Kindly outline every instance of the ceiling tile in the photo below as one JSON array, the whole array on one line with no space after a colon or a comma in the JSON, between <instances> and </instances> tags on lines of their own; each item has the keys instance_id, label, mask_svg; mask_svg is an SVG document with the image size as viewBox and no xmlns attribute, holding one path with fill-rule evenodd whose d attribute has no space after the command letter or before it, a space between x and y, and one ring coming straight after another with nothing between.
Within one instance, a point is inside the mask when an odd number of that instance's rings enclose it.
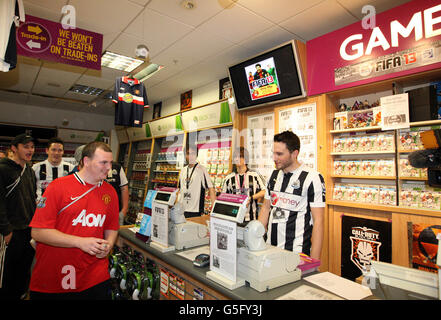
<instances>
[{"instance_id":1,"label":"ceiling tile","mask_svg":"<svg viewBox=\"0 0 441 320\"><path fill-rule=\"evenodd\" d=\"M11 92L4 91L0 90L0 101L11 102L11 103L20 104L26 104L26 102L28 98L28 94L19 93Z\"/></svg>"},{"instance_id":2,"label":"ceiling tile","mask_svg":"<svg viewBox=\"0 0 441 320\"><path fill-rule=\"evenodd\" d=\"M129 0L129 1L140 5L143 6L147 5L150 1L151 3L151 0Z\"/></svg>"},{"instance_id":3,"label":"ceiling tile","mask_svg":"<svg viewBox=\"0 0 441 320\"><path fill-rule=\"evenodd\" d=\"M220 13L197 28L207 33L220 36L234 43L239 43L250 37L251 37L273 26L274 24L245 8L240 6L234 6L230 9L224 10Z\"/></svg>"},{"instance_id":4,"label":"ceiling tile","mask_svg":"<svg viewBox=\"0 0 441 320\"><path fill-rule=\"evenodd\" d=\"M62 7L69 1L65 0L24 0L25 13L29 15L35 16L44 19L56 22L60 22L62 15Z\"/></svg>"},{"instance_id":5,"label":"ceiling tile","mask_svg":"<svg viewBox=\"0 0 441 320\"><path fill-rule=\"evenodd\" d=\"M67 91L63 97L67 99L79 100L80 101L91 102L97 98L97 96L90 95L77 93L75 92Z\"/></svg>"},{"instance_id":6,"label":"ceiling tile","mask_svg":"<svg viewBox=\"0 0 441 320\"><path fill-rule=\"evenodd\" d=\"M270 6L267 0L239 0L237 3L242 6L247 8L252 11L266 18L275 23L279 23L289 18L294 15L298 14L307 9L319 3L325 1L323 0L295 1L291 0L271 0Z\"/></svg>"},{"instance_id":7,"label":"ceiling tile","mask_svg":"<svg viewBox=\"0 0 441 320\"><path fill-rule=\"evenodd\" d=\"M34 95L29 95L29 97L26 103L28 105L39 106L48 107L52 107L56 105L58 101L58 99L54 98L42 97Z\"/></svg>"},{"instance_id":8,"label":"ceiling tile","mask_svg":"<svg viewBox=\"0 0 441 320\"><path fill-rule=\"evenodd\" d=\"M380 13L405 3L409 2L411 0L372 0L368 3L364 0L338 0L338 2L360 20L363 18L364 14L362 13L362 9L364 5L370 5L375 7L376 13Z\"/></svg>"},{"instance_id":9,"label":"ceiling tile","mask_svg":"<svg viewBox=\"0 0 441 320\"><path fill-rule=\"evenodd\" d=\"M143 9L140 5L124 0L113 1L105 0L95 0L91 1L77 0L70 0L69 4L74 6L76 11L76 17L77 27L91 31L104 34L104 33L121 32L138 14Z\"/></svg>"},{"instance_id":10,"label":"ceiling tile","mask_svg":"<svg viewBox=\"0 0 441 320\"><path fill-rule=\"evenodd\" d=\"M175 42L190 32L194 29L192 26L185 24L157 12L151 10L145 9L143 13L134 20L132 22L123 32L139 39L143 39L144 44L149 48L151 58L153 58L162 51ZM140 42L137 40L136 45Z\"/></svg>"},{"instance_id":11,"label":"ceiling tile","mask_svg":"<svg viewBox=\"0 0 441 320\"><path fill-rule=\"evenodd\" d=\"M250 49L257 54L272 48L290 40L296 39L305 41L296 35L278 26L274 26L240 43L240 45Z\"/></svg>"},{"instance_id":12,"label":"ceiling tile","mask_svg":"<svg viewBox=\"0 0 441 320\"><path fill-rule=\"evenodd\" d=\"M136 49L139 44L143 44L143 39L138 37L135 37L131 35L124 33L122 33L116 38L110 46L106 48L106 50L126 56L135 58L136 56Z\"/></svg>"},{"instance_id":13,"label":"ceiling tile","mask_svg":"<svg viewBox=\"0 0 441 320\"><path fill-rule=\"evenodd\" d=\"M228 48L232 47L234 44L224 39L200 30L195 30L168 48L159 55L152 59L152 62L163 65L167 68L170 67L169 72L170 72L172 68L175 73L185 69L198 62L208 58L221 52Z\"/></svg>"},{"instance_id":14,"label":"ceiling tile","mask_svg":"<svg viewBox=\"0 0 441 320\"><path fill-rule=\"evenodd\" d=\"M194 1L195 7L192 9L185 9L181 4L182 1L172 1L156 0L152 0L150 4L147 7L162 14L175 19L186 24L190 25L195 27L214 16L223 10L225 8L219 3L226 2L228 6L234 2L230 0L218 2L220 1Z\"/></svg>"},{"instance_id":15,"label":"ceiling tile","mask_svg":"<svg viewBox=\"0 0 441 320\"><path fill-rule=\"evenodd\" d=\"M0 74L0 88L25 92L29 92L31 90L34 80L37 75L41 65L37 65L22 63L18 63L16 68L10 71L6 74Z\"/></svg>"},{"instance_id":16,"label":"ceiling tile","mask_svg":"<svg viewBox=\"0 0 441 320\"><path fill-rule=\"evenodd\" d=\"M103 89L107 89L113 86L115 82L114 79L110 78L92 76L87 74L83 74L75 83L77 84L98 88Z\"/></svg>"},{"instance_id":17,"label":"ceiling tile","mask_svg":"<svg viewBox=\"0 0 441 320\"><path fill-rule=\"evenodd\" d=\"M281 23L280 26L293 33L298 35L307 41L322 35L338 29L353 23L358 20L352 15L335 0L327 0L290 18ZM314 20L314 24L310 22Z\"/></svg>"},{"instance_id":18,"label":"ceiling tile","mask_svg":"<svg viewBox=\"0 0 441 320\"><path fill-rule=\"evenodd\" d=\"M44 62L44 63L37 77L34 85L32 89L32 93L61 97L64 95L77 80L86 69L78 67L72 66L56 63Z\"/></svg>"}]
</instances>

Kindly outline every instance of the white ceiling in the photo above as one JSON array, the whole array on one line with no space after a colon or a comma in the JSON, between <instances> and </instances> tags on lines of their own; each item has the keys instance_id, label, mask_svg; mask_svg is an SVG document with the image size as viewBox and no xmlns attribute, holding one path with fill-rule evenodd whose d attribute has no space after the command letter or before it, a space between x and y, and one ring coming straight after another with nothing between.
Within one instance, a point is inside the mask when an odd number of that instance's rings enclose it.
<instances>
[{"instance_id":1,"label":"white ceiling","mask_svg":"<svg viewBox=\"0 0 441 320\"><path fill-rule=\"evenodd\" d=\"M375 6L377 14L410 0L193 0L195 6L192 10L184 9L181 5L182 0L24 0L26 14L58 22L62 19L61 7L68 4L75 6L77 27L103 34L103 49L134 57L136 46L144 43L150 50L150 61L166 67L145 82L150 105L228 76L226 67L291 39L307 41L360 20L363 16L361 12L363 5L368 4ZM107 99L68 92L73 84L83 84L112 91L115 79L125 73L104 67L100 71L76 67L19 56L17 68L7 73L0 72L0 100L25 104L113 115L114 109L112 103ZM96 107L89 107L90 102L96 102Z\"/></svg>"}]
</instances>

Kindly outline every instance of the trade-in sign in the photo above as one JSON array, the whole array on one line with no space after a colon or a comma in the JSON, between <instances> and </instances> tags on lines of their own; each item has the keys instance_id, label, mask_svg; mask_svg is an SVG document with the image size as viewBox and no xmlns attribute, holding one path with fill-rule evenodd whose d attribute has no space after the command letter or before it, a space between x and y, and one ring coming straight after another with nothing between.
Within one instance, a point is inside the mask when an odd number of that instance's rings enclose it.
<instances>
[{"instance_id":1,"label":"trade-in sign","mask_svg":"<svg viewBox=\"0 0 441 320\"><path fill-rule=\"evenodd\" d=\"M16 36L17 42L17 53L24 56L78 66L100 70L101 68L101 59L103 35L98 33L93 32L78 28L68 29L64 29L62 24L32 16L26 14L26 22L21 25L17 30Z\"/></svg>"}]
</instances>

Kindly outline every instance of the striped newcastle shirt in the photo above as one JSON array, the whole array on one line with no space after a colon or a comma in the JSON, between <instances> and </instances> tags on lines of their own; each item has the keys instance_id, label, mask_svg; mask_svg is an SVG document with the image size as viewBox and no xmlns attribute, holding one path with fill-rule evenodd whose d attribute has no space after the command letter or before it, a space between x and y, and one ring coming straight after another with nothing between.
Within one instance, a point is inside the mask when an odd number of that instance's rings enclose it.
<instances>
[{"instance_id":1,"label":"striped newcastle shirt","mask_svg":"<svg viewBox=\"0 0 441 320\"><path fill-rule=\"evenodd\" d=\"M251 198L255 194L265 189L265 184L264 179L258 172L248 170L244 175L240 175L234 172L232 172L226 176L223 182L222 187L222 193L241 194L247 195ZM248 221L258 219L258 200L252 200L247 210L244 221Z\"/></svg>"},{"instance_id":2,"label":"striped newcastle shirt","mask_svg":"<svg viewBox=\"0 0 441 320\"><path fill-rule=\"evenodd\" d=\"M310 255L313 221L311 213L311 208L316 207L325 207L325 187L324 180L321 174L302 165L292 172L285 173L281 170L274 170L268 182L265 198L270 201L270 208L267 237L267 243L295 252Z\"/></svg>"},{"instance_id":3,"label":"striped newcastle shirt","mask_svg":"<svg viewBox=\"0 0 441 320\"><path fill-rule=\"evenodd\" d=\"M32 168L35 172L37 183L37 201L41 197L49 184L51 182L56 179L67 175L74 169L74 165L62 160L58 166L53 166L48 160L44 160L46 161L39 162L33 165Z\"/></svg>"}]
</instances>

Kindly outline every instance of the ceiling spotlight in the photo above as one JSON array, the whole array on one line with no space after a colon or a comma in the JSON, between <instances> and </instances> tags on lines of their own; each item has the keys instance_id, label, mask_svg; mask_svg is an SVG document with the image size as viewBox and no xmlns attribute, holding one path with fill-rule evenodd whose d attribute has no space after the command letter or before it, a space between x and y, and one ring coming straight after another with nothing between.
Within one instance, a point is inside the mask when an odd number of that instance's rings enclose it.
<instances>
[{"instance_id":1,"label":"ceiling spotlight","mask_svg":"<svg viewBox=\"0 0 441 320\"><path fill-rule=\"evenodd\" d=\"M184 0L181 2L181 6L186 9L192 10L195 6L194 2L191 0Z\"/></svg>"}]
</instances>

